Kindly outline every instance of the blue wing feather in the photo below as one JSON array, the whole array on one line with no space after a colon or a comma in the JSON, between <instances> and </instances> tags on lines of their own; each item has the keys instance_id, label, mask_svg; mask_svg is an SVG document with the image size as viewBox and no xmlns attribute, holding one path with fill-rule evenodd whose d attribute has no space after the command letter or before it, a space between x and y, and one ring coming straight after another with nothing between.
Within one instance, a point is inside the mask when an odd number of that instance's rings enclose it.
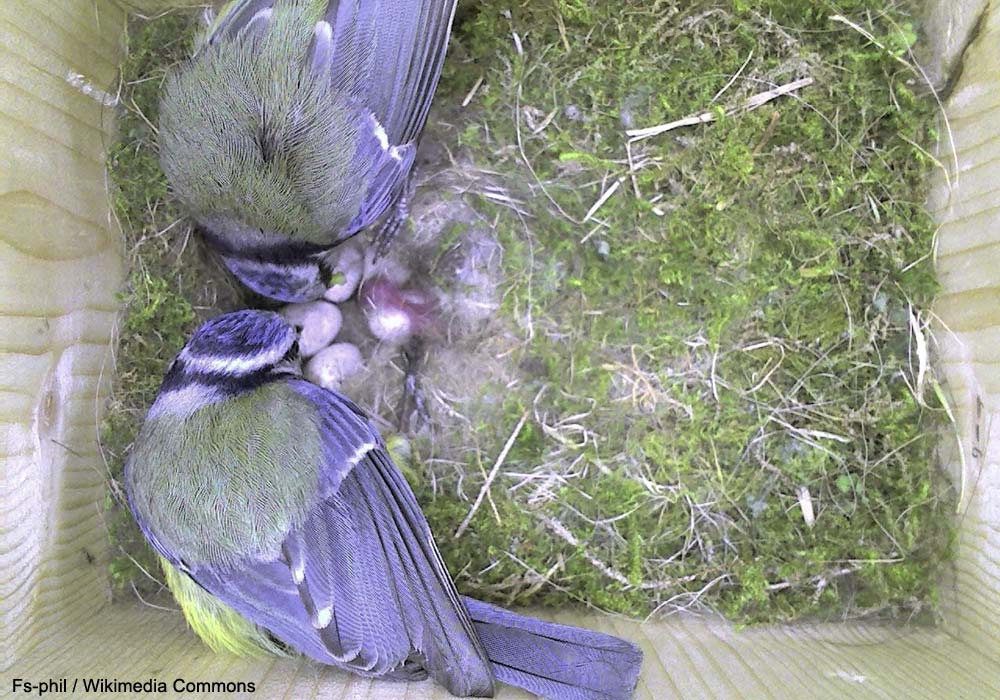
<instances>
[{"instance_id":1,"label":"blue wing feather","mask_svg":"<svg viewBox=\"0 0 1000 700\"><path fill-rule=\"evenodd\" d=\"M415 142L424 126L440 74L457 0L330 0L325 17L332 27L334 48L330 71L333 84L356 96L359 102L372 112L385 128L391 144L400 145Z\"/></svg>"},{"instance_id":2,"label":"blue wing feather","mask_svg":"<svg viewBox=\"0 0 1000 700\"><path fill-rule=\"evenodd\" d=\"M199 566L185 571L204 588L285 643L320 662L344 667L363 675L418 679L428 673L458 696L492 696L493 674L486 653L435 547L426 522L408 485L388 456L380 438L360 409L346 398L295 379L290 385L314 404L320 417L325 462L318 485L317 499L304 523L286 535L280 555L269 561L246 561L231 567Z\"/></svg>"},{"instance_id":3,"label":"blue wing feather","mask_svg":"<svg viewBox=\"0 0 1000 700\"><path fill-rule=\"evenodd\" d=\"M353 96L362 113L372 115L375 125L383 129L390 149L383 148L370 130L362 127L360 134L359 152L375 147L379 149L369 172L364 199L356 217L339 237L337 242L344 240L374 223L399 200L412 169L417 141L425 125L441 72L456 2L451 0L330 0L325 17L332 30L331 46L321 49L330 56L321 62L329 67L332 86Z\"/></svg>"},{"instance_id":4,"label":"blue wing feather","mask_svg":"<svg viewBox=\"0 0 1000 700\"><path fill-rule=\"evenodd\" d=\"M356 406L344 397L298 381L295 387L316 404L323 421L329 450L343 454L343 440L352 436L356 446L347 461L357 458L359 448L367 444L372 446L344 478L339 475L341 468L335 467L327 477L331 485L340 480L338 488L326 499L350 511L352 522L365 531L353 545L364 560L366 601L377 601L378 605L391 611L372 609L366 611L375 625L386 634L398 634L401 625L413 651L422 654L424 664L431 675L458 695L492 695L492 673L485 653L437 550L425 519L409 487L389 457L381 440ZM362 423L368 429L367 436L360 435ZM373 584L379 595L372 595ZM328 466L337 463L328 459Z\"/></svg>"},{"instance_id":5,"label":"blue wing feather","mask_svg":"<svg viewBox=\"0 0 1000 700\"><path fill-rule=\"evenodd\" d=\"M340 240L346 239L376 222L399 198L406 185L406 180L412 167L416 149L411 144L396 149L397 156L393 157L389 152L383 152L377 156L365 196L358 214L345 230Z\"/></svg>"},{"instance_id":6,"label":"blue wing feather","mask_svg":"<svg viewBox=\"0 0 1000 700\"><path fill-rule=\"evenodd\" d=\"M311 53L320 55L317 64L328 67L331 85L336 92L349 94L355 103L374 116L384 128L391 144L398 146L415 143L424 127L441 73L457 0L329 0L324 17L331 29L329 42L313 42ZM215 27L209 42L235 36L260 12L280 4L280 0L245 0L234 5Z\"/></svg>"},{"instance_id":7,"label":"blue wing feather","mask_svg":"<svg viewBox=\"0 0 1000 700\"><path fill-rule=\"evenodd\" d=\"M165 549L129 499L140 525L152 545L175 566L224 603L290 647L322 663L342 667L364 676L416 680L430 675L458 696L493 696L494 678L556 700L626 700L631 697L641 668L642 654L632 643L599 633L529 618L457 594L412 491L387 454L385 446L361 410L344 397L297 379L288 381L290 388L309 401L318 414L322 446L322 466L317 478L316 495L303 520L284 535L274 558L237 561L226 565L187 562Z\"/></svg>"}]
</instances>

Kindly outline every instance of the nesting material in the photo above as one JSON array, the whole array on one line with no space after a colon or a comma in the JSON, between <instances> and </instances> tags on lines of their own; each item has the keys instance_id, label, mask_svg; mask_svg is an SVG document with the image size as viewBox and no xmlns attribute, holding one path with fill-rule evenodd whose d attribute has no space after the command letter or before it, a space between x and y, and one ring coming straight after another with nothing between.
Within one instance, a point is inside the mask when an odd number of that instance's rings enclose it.
<instances>
[{"instance_id":1,"label":"nesting material","mask_svg":"<svg viewBox=\"0 0 1000 700\"><path fill-rule=\"evenodd\" d=\"M372 245L365 250L363 266L365 280L370 280L376 278L386 279L397 286L402 287L411 279L412 270L400 261L399 256L403 254L399 239L397 239L386 256L376 259L376 249Z\"/></svg>"},{"instance_id":2,"label":"nesting material","mask_svg":"<svg viewBox=\"0 0 1000 700\"><path fill-rule=\"evenodd\" d=\"M457 322L462 328L470 331L478 327L496 314L500 307L499 281L501 273L502 248L493 236L483 230L471 229L443 257L439 267L450 283L441 299L442 315L453 328Z\"/></svg>"},{"instance_id":3,"label":"nesting material","mask_svg":"<svg viewBox=\"0 0 1000 700\"><path fill-rule=\"evenodd\" d=\"M356 245L346 244L335 248L336 256L332 266L333 278L338 281L329 287L323 298L328 301L336 303L341 303L350 299L359 288L365 268L365 256Z\"/></svg>"},{"instance_id":4,"label":"nesting material","mask_svg":"<svg viewBox=\"0 0 1000 700\"><path fill-rule=\"evenodd\" d=\"M302 356L307 358L314 355L324 348L332 343L341 329L343 321L341 312L336 306L325 301L310 302L290 304L284 307L281 312L288 322L301 328L299 335L299 349Z\"/></svg>"},{"instance_id":5,"label":"nesting material","mask_svg":"<svg viewBox=\"0 0 1000 700\"><path fill-rule=\"evenodd\" d=\"M934 228L921 209L924 166L913 159L934 116L905 63L907 15L894 5L863 28L888 46L844 39L854 28L831 33L829 13L766 16L734 2L662 27L662 45L691 40L701 48L663 72L663 53L620 54L621 43L642 44L660 12L639 0L593 5L586 22L566 22L566 37L545 35L519 58L527 69L510 79L510 31L497 32L486 2L455 30L456 70L447 73L419 154L420 168L406 226L380 261L369 258L367 279L385 278L399 291L420 282L438 302L418 368L431 419L431 439L415 438L411 482L435 532L455 533L479 493L484 494L466 529L441 552L467 592L528 604L578 601L640 615L710 609L743 622L885 614L908 616L932 604L950 539L944 514L954 508L938 490L933 445L937 434L921 362L914 362L911 311L928 308L936 287L929 267ZM112 405L112 475L120 475L123 454L159 380L149 368L165 365L208 303L180 296L203 282L177 284L177 250L191 251L184 226L173 226L163 181L147 182L157 158L149 128L162 69L138 50L122 82L121 144L109 155L117 216L133 230L130 247L145 257L135 269L117 370L129 402ZM415 332L404 307L369 307L350 277L350 247L366 244L363 234L326 258L336 284L326 301L346 297L338 343L351 342L366 367L349 378L340 359L329 370L313 356L308 376L321 385L347 392L385 430L398 423L405 368L397 346L371 334L402 340ZM630 144L617 119L597 118L588 99L599 92L609 113L627 114L627 129L648 127L712 110L739 110L720 122L676 128ZM117 588L148 585L130 559L156 564L129 542L143 540L132 528L115 534ZM178 47L161 65L182 61L187 44L173 41L185 25L168 15L149 24L164 27L138 46ZM761 87L811 77L814 84L756 110L744 108ZM613 144L624 145L629 178L612 192L607 159ZM492 482L487 474L526 409L532 412ZM518 29L546 20L546 8L521 3ZM490 88L476 91L466 111L456 109L472 76ZM593 67L593 53L603 52L620 81ZM197 275L215 285L228 277ZM754 46L718 37L746 37ZM588 52L564 50L585 42Z\"/></svg>"},{"instance_id":6,"label":"nesting material","mask_svg":"<svg viewBox=\"0 0 1000 700\"><path fill-rule=\"evenodd\" d=\"M304 368L304 375L306 379L326 389L335 391L339 390L345 380L361 371L364 365L361 353L353 343L336 343L325 348L319 352L307 362Z\"/></svg>"},{"instance_id":7,"label":"nesting material","mask_svg":"<svg viewBox=\"0 0 1000 700\"><path fill-rule=\"evenodd\" d=\"M808 487L804 486L799 486L797 490L798 499L803 519L807 527L812 528L815 524L815 512L813 506L813 501Z\"/></svg>"}]
</instances>

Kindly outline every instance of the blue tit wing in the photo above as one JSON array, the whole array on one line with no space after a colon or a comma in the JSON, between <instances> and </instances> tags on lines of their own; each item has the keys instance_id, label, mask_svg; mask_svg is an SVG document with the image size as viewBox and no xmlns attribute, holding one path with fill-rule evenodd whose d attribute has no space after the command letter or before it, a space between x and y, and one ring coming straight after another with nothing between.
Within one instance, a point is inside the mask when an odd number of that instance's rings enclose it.
<instances>
[{"instance_id":1,"label":"blue tit wing","mask_svg":"<svg viewBox=\"0 0 1000 700\"><path fill-rule=\"evenodd\" d=\"M378 221L401 198L411 172L417 141L425 124L443 64L457 0L309 0L311 14L317 18L306 59L314 76L325 76L332 98L349 105L354 122L358 123L356 151L352 160L362 171L356 174L364 189L359 208L344 229L339 227L329 245L336 245ZM233 0L220 14L209 35L209 45L250 32L263 32L268 28L273 13L290 4L289 0Z\"/></svg>"},{"instance_id":2,"label":"blue tit wing","mask_svg":"<svg viewBox=\"0 0 1000 700\"><path fill-rule=\"evenodd\" d=\"M441 71L456 3L452 0L330 0L323 23L317 25L311 49L312 70L329 75L334 92L351 96L353 101L368 118L359 131L359 156L371 164L364 197L358 215L339 237L338 242L371 225L399 200L411 171L417 141L424 127Z\"/></svg>"},{"instance_id":3,"label":"blue tit wing","mask_svg":"<svg viewBox=\"0 0 1000 700\"><path fill-rule=\"evenodd\" d=\"M313 69L328 69L334 87L352 95L375 116L392 144L401 145L416 142L426 121L445 56L456 0L328 0L325 17L331 31L315 33L313 49Z\"/></svg>"},{"instance_id":4,"label":"blue tit wing","mask_svg":"<svg viewBox=\"0 0 1000 700\"><path fill-rule=\"evenodd\" d=\"M426 121L445 57L456 0L326 0L321 22L316 28L310 50L312 71L328 73L334 92L351 96L359 106L374 115L391 144L399 146L416 142ZM282 0L235 0L224 7L210 33L209 44L226 37L232 37L247 29L254 31L266 27L271 11L282 4Z\"/></svg>"},{"instance_id":5,"label":"blue tit wing","mask_svg":"<svg viewBox=\"0 0 1000 700\"><path fill-rule=\"evenodd\" d=\"M318 498L302 523L286 534L280 556L268 561L246 561L226 567L203 565L183 569L204 588L285 643L319 661L345 667L363 675L420 678L425 671L458 696L492 696L493 672L466 610L453 585L410 488L389 457L382 442L361 411L345 398L298 380L291 385L315 405L319 415L325 463L319 479Z\"/></svg>"},{"instance_id":6,"label":"blue tit wing","mask_svg":"<svg viewBox=\"0 0 1000 700\"><path fill-rule=\"evenodd\" d=\"M395 147L383 145L376 135L375 139L363 140L360 146L372 152L371 160L373 164L368 185L359 212L338 238L338 242L349 238L377 221L399 198L405 187L413 162L416 150L415 146L411 144Z\"/></svg>"}]
</instances>

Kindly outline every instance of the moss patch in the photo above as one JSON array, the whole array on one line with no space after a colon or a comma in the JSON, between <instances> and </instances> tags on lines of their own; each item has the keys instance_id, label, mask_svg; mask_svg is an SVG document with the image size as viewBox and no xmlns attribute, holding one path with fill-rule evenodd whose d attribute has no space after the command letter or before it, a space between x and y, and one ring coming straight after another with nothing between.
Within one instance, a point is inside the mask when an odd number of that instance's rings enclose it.
<instances>
[{"instance_id":1,"label":"moss patch","mask_svg":"<svg viewBox=\"0 0 1000 700\"><path fill-rule=\"evenodd\" d=\"M496 509L481 507L464 536L442 547L467 590L519 603L579 600L634 615L702 606L746 622L872 615L911 616L936 601L936 581L950 548L948 494L933 461L941 411L919 384L913 332L936 289L930 257L934 228L923 207L928 160L922 147L934 142L934 103L906 62L917 33L905 5L864 2L625 2L608 4L553 0L469 5L461 16L439 104L472 95L458 139L480 168L500 173L517 210L487 194L478 206L496 219L507 285L503 310L522 341L509 358L521 368L523 382L491 389L507 409L500 416L485 409L478 437L488 455L495 455L524 410L533 416L489 492ZM425 506L438 532L453 532L469 505L440 494ZM628 144L627 131L706 112L717 119ZM753 111L734 110L752 96L806 76L814 83ZM473 495L482 481L478 455L460 489ZM876 43L834 16L841 15L875 37Z\"/></svg>"},{"instance_id":2,"label":"moss patch","mask_svg":"<svg viewBox=\"0 0 1000 700\"><path fill-rule=\"evenodd\" d=\"M485 325L432 350L425 383L434 401L435 433L414 442L405 468L462 592L510 604L582 602L632 615L710 607L742 622L881 615L907 618L934 608L940 567L951 551L950 495L933 462L942 416L918 366L915 336L936 288L929 256L934 228L923 207L935 105L905 62L918 27L903 3L710 0L678 1L481 0L462 4L425 151L442 144L455 165L449 180L430 178L423 191L459 190L476 209L420 245L428 274L454 297L462 286L447 278L458 247L485 226L502 247L500 310ZM103 438L115 476L166 364L199 320L241 303L227 276L213 266L168 199L150 130L163 71L191 51L191 16L170 15L133 27L129 58L123 69L122 140L112 148L109 165L132 271L125 294L116 391ZM113 507L113 534L123 553L112 565L116 583L139 582L152 561L126 511ZM627 145L626 131L707 112L716 120ZM736 110L750 97L805 76L812 84L753 111ZM523 415L526 419L468 527L455 539L499 454ZM376 411L390 400L362 400Z\"/></svg>"}]
</instances>

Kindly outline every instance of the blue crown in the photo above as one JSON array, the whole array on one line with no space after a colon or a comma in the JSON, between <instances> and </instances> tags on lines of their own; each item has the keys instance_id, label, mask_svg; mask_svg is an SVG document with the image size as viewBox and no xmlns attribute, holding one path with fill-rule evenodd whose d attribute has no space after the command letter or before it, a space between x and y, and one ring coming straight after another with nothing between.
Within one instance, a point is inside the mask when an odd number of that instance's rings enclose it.
<instances>
[{"instance_id":1,"label":"blue crown","mask_svg":"<svg viewBox=\"0 0 1000 700\"><path fill-rule=\"evenodd\" d=\"M283 360L294 348L297 338L296 331L278 313L252 310L243 310L219 316L207 322L199 328L185 346L177 358L187 372L200 374L239 377L257 373L272 368Z\"/></svg>"}]
</instances>

